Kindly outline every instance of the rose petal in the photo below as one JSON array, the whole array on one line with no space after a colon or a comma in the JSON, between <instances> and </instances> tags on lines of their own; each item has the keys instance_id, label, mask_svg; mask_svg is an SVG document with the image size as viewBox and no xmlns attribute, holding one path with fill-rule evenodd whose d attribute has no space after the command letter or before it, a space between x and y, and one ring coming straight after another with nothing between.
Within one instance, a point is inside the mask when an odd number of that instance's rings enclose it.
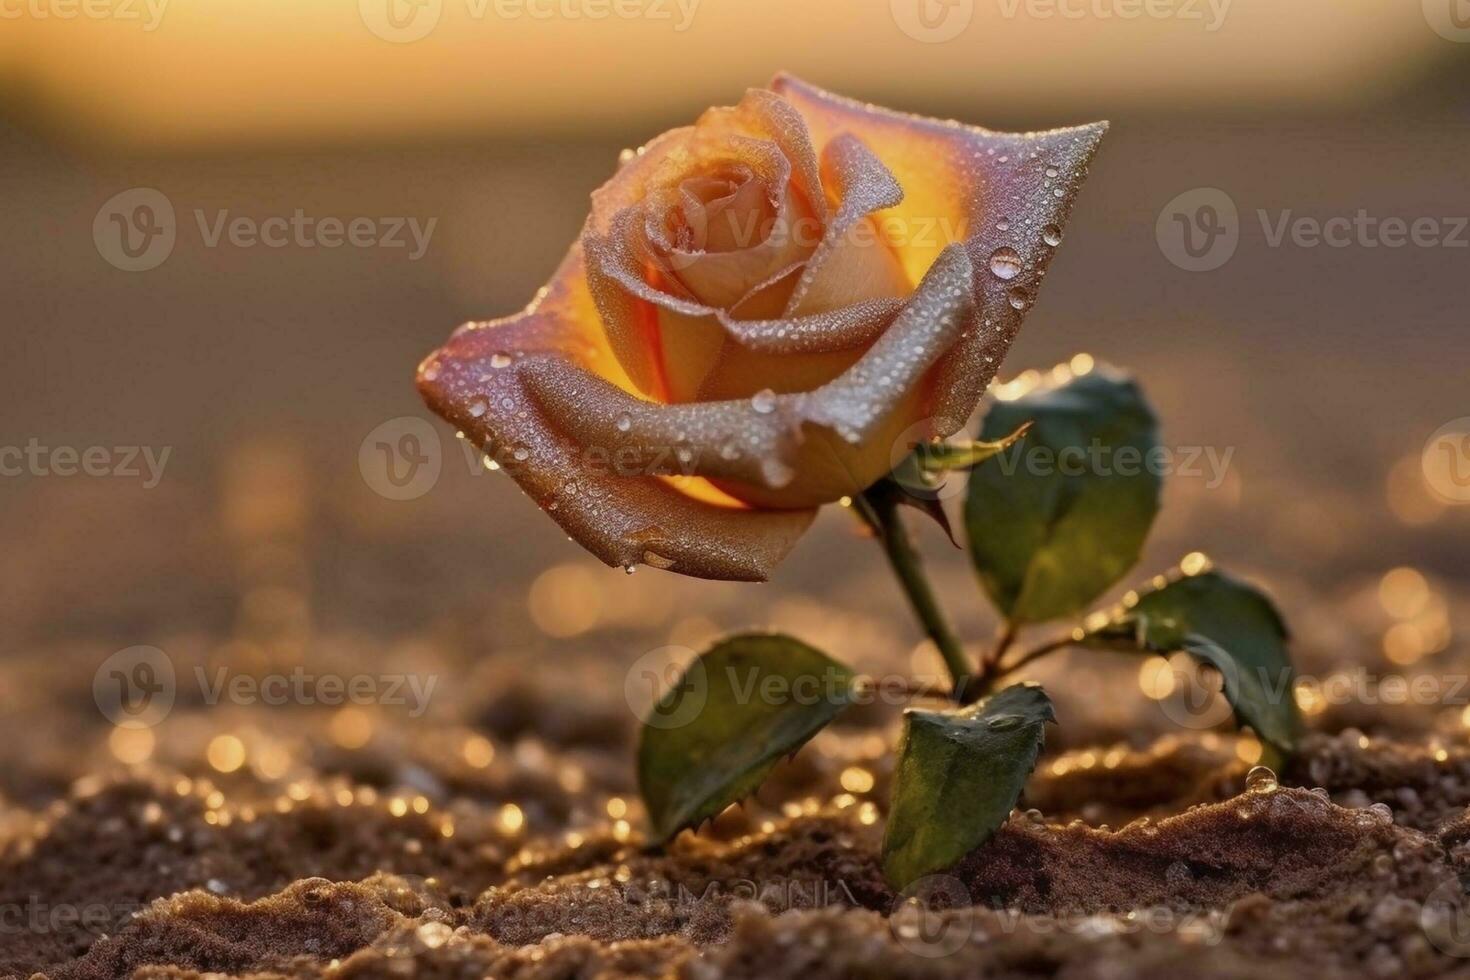
<instances>
[{"instance_id":1,"label":"rose petal","mask_svg":"<svg viewBox=\"0 0 1470 980\"><path fill-rule=\"evenodd\" d=\"M708 364L715 353L705 341L720 341L715 321L689 328L689 336L675 339L682 349L678 358L663 349L661 332L681 332L686 325L675 316L661 326L659 312L669 311L683 317L709 317L713 311L690 295L674 277L656 274L663 257L649 254L640 225L626 215L663 191L670 190L701 159L727 161L743 152L752 167L778 158L810 208L825 224L827 207L816 158L800 115L773 92L752 89L737 106L708 109L695 126L673 130L625 157L623 165L610 181L592 194L592 210L582 234L592 290L616 355L642 392L667 400L694 398L702 374L689 381L687 365ZM656 310L645 310L639 300L655 305ZM769 155L760 149L763 144L773 149ZM784 196L784 186L773 184Z\"/></svg>"},{"instance_id":2,"label":"rose petal","mask_svg":"<svg viewBox=\"0 0 1470 980\"><path fill-rule=\"evenodd\" d=\"M583 379L616 390L633 387L597 329L597 313L585 284L585 267L580 248L573 249L539 300L521 314L497 321L469 324L456 331L444 348L423 361L417 385L428 404L493 457L579 543L609 565L646 563L709 579L764 580L814 519L814 511L763 512L702 502L653 475L624 475L570 435L569 419L550 413L526 388L528 375L549 363L571 368Z\"/></svg>"},{"instance_id":3,"label":"rose petal","mask_svg":"<svg viewBox=\"0 0 1470 980\"><path fill-rule=\"evenodd\" d=\"M905 194L891 173L858 139L844 133L825 146L822 154L828 177L827 185L835 191L840 203L788 302L787 313L796 316L833 308L876 297L908 295L912 285L886 242L867 217L877 211L897 206Z\"/></svg>"},{"instance_id":4,"label":"rose petal","mask_svg":"<svg viewBox=\"0 0 1470 980\"><path fill-rule=\"evenodd\" d=\"M838 96L784 74L771 85L801 112L818 152L848 133L859 138L897 178L906 193L903 202L883 214L883 222L910 277L921 275L949 243L963 242L976 274L974 287L982 321L943 364L935 385L939 397L934 407L939 434L948 435L963 425L976 406L1035 296L1107 124L1102 123L1041 133L1009 134L901 113ZM991 271L993 260L1003 274L1019 269L1010 279Z\"/></svg>"},{"instance_id":5,"label":"rose petal","mask_svg":"<svg viewBox=\"0 0 1470 980\"><path fill-rule=\"evenodd\" d=\"M645 401L609 383L598 384L574 364L547 360L526 367L525 376L530 393L579 445L601 447L610 456L661 472L679 470L703 477L742 500L769 507L809 507L860 492L883 475L918 442L931 434L927 425L914 426L921 418L925 377L972 323L971 281L973 273L963 248L945 251L901 313L861 359L837 379L810 392L762 395L748 399L669 405Z\"/></svg>"}]
</instances>

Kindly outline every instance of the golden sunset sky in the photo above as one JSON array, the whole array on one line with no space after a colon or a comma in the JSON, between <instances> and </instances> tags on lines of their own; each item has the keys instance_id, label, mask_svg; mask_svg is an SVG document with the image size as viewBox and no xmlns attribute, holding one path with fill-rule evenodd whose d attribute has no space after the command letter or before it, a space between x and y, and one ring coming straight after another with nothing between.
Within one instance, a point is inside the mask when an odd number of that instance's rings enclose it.
<instances>
[{"instance_id":1,"label":"golden sunset sky","mask_svg":"<svg viewBox=\"0 0 1470 980\"><path fill-rule=\"evenodd\" d=\"M1060 121L1115 107L1297 111L1365 103L1390 96L1460 52L1450 0L702 0L0 0L0 83L12 108L71 143L125 143L144 150L264 143L414 140L423 137L629 132L688 117L697 106L734 101L742 90L784 68L834 89L890 102L983 110L1002 124L1011 117Z\"/></svg>"}]
</instances>

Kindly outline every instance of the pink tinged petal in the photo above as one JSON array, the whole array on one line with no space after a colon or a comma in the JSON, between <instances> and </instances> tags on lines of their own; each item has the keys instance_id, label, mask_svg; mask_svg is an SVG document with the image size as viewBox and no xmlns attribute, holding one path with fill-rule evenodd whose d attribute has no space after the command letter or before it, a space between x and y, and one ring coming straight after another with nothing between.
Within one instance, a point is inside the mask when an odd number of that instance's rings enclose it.
<instances>
[{"instance_id":1,"label":"pink tinged petal","mask_svg":"<svg viewBox=\"0 0 1470 980\"><path fill-rule=\"evenodd\" d=\"M610 565L650 564L706 579L764 580L814 519L814 511L762 512L710 503L690 497L656 475L624 474L568 435L571 419L557 417L529 392L526 378L544 363L572 365L586 382L616 389L614 383L629 383L597 334L595 310L585 287L581 251L575 247L540 300L525 312L502 320L465 325L421 365L417 383L427 403L493 459L582 546Z\"/></svg>"},{"instance_id":2,"label":"pink tinged petal","mask_svg":"<svg viewBox=\"0 0 1470 980\"><path fill-rule=\"evenodd\" d=\"M975 270L974 287L982 321L946 361L937 378L934 411L941 435L955 431L969 418L1035 299L1107 123L1037 133L1011 134L905 114L841 97L784 74L771 85L800 111L819 151L848 133L858 138L891 170L905 190L905 201L884 213L882 222L910 276L923 272L946 245L962 241Z\"/></svg>"},{"instance_id":3,"label":"pink tinged petal","mask_svg":"<svg viewBox=\"0 0 1470 980\"><path fill-rule=\"evenodd\" d=\"M875 212L898 205L904 198L903 190L888 169L857 138L843 134L825 146L822 155L828 177L827 185L838 197L839 205L788 302L787 313L797 315L829 309L880 296L901 296L909 293L912 285L890 248L868 217Z\"/></svg>"},{"instance_id":4,"label":"pink tinged petal","mask_svg":"<svg viewBox=\"0 0 1470 980\"><path fill-rule=\"evenodd\" d=\"M865 348L880 336L905 304L901 298L882 298L859 302L851 305L805 316L762 320L738 320L723 314L719 317L725 330L743 347L755 352L776 355L792 355L804 353L822 353Z\"/></svg>"},{"instance_id":5,"label":"pink tinged petal","mask_svg":"<svg viewBox=\"0 0 1470 980\"><path fill-rule=\"evenodd\" d=\"M878 479L930 431L922 422L924 379L971 323L970 264L962 248L945 252L907 305L867 353L839 378L810 392L789 394L760 393L749 399L670 405L644 401L588 376L573 364L546 360L527 365L523 373L529 391L548 415L562 420L572 439L582 446L603 447L609 455L638 466L672 467L708 479L735 497L768 508L808 508L859 492Z\"/></svg>"}]
</instances>

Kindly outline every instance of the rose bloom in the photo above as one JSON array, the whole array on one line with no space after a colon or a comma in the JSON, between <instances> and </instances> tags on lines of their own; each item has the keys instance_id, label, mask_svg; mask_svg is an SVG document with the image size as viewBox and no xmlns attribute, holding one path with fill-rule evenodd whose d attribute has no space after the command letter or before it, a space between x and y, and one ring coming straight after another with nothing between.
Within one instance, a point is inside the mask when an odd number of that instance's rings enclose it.
<instances>
[{"instance_id":1,"label":"rose bloom","mask_svg":"<svg viewBox=\"0 0 1470 980\"><path fill-rule=\"evenodd\" d=\"M478 445L578 542L610 565L648 564L706 578L763 580L811 523L819 506L862 491L890 471L920 441L950 436L969 420L1031 305L1106 124L1027 134L1004 134L860 104L782 75L767 89L750 90L737 106L710 109L692 126L674 130L625 155L618 173L596 193L580 238L526 311L504 319L465 324L419 366L418 385L429 405Z\"/></svg>"}]
</instances>

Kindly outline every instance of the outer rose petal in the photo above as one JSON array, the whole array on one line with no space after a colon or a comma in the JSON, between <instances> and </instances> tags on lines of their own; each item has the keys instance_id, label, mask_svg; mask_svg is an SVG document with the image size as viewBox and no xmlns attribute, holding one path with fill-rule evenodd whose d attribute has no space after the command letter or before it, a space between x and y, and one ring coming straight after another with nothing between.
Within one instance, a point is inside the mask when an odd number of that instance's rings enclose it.
<instances>
[{"instance_id":1,"label":"outer rose petal","mask_svg":"<svg viewBox=\"0 0 1470 980\"><path fill-rule=\"evenodd\" d=\"M660 472L686 471L709 479L732 495L765 508L807 508L860 492L885 474L917 443L930 434L927 426L913 424L922 418L924 381L973 321L970 285L973 274L964 249L956 245L941 256L909 302L867 352L838 378L811 391L758 398L682 404L646 402L565 362L543 361L523 371L528 392L553 417L564 420L569 436L579 445L603 447L607 452L638 467L661 467Z\"/></svg>"},{"instance_id":2,"label":"outer rose petal","mask_svg":"<svg viewBox=\"0 0 1470 980\"><path fill-rule=\"evenodd\" d=\"M805 119L818 152L849 134L858 138L896 176L905 193L903 203L883 213L908 273L915 278L924 272L948 243L963 241L976 273L973 289L982 320L945 362L935 380L935 434L948 435L962 426L973 411L1031 305L1107 124L1103 123L1039 133L1010 134L892 111L836 95L784 74L773 81L772 88L792 103ZM1021 269L1009 280L992 272L992 256L1004 247L1016 252ZM1014 268L1009 262L998 264L1003 273Z\"/></svg>"},{"instance_id":3,"label":"outer rose petal","mask_svg":"<svg viewBox=\"0 0 1470 980\"><path fill-rule=\"evenodd\" d=\"M588 293L581 249L574 246L537 302L520 314L501 320L465 325L419 367L418 386L428 404L494 457L576 541L608 564L630 567L640 562L712 579L764 580L811 523L815 510L766 512L702 502L651 475L620 476L621 464L568 437L565 425L571 420L550 414L526 389L526 378L540 366L561 365L592 382L631 386L603 338L596 310Z\"/></svg>"}]
</instances>

